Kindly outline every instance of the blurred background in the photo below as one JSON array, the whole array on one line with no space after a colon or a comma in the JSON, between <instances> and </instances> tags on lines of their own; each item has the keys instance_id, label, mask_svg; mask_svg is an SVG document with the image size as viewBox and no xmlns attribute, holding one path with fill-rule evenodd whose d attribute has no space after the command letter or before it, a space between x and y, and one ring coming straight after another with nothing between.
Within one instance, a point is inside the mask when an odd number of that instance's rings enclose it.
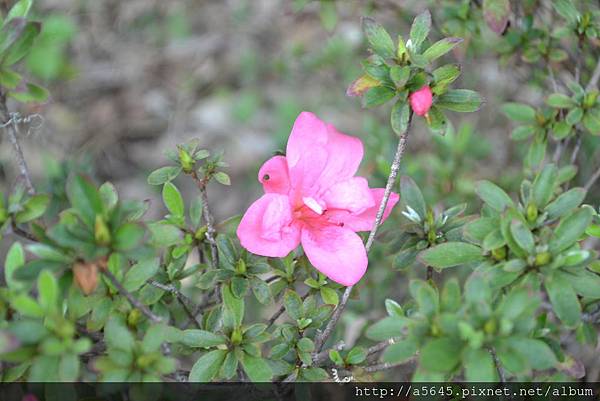
<instances>
[{"instance_id":1,"label":"blurred background","mask_svg":"<svg viewBox=\"0 0 600 401\"><path fill-rule=\"evenodd\" d=\"M408 31L412 17L432 4L425 1L353 1L333 2L266 0L188 1L131 0L127 1L37 0L34 12L43 23L43 32L27 62L28 74L51 90L51 101L20 112L24 114L40 113L44 118L43 127L22 133L25 153L36 180L59 188L67 170L86 170L101 181L110 180L124 197L159 200L158 188L146 184L147 173L167 163L164 152L189 139L198 138L202 147L224 154L232 180L231 188L214 184L209 193L217 216L223 218L240 213L261 192L255 176L261 163L278 150L283 150L295 117L303 110L310 110L348 134L362 137L368 150L361 172L380 185L387 174L387 165L393 154L395 139L387 120L388 110L362 111L359 100L345 96L345 90L361 71L359 60L367 55L360 27L360 16L371 15L386 25L393 34ZM518 69L500 67L497 57L467 54L471 47L468 42L450 58L463 63L463 75L456 87L464 86L482 92L487 102L482 112L468 115L452 114L456 137L434 137L419 123L411 134L404 173L412 175L430 198L443 198L450 204L472 194L472 179L491 176L510 186L521 165L511 165L515 150L508 137L511 128L504 116L497 112L499 102L516 97L535 98L535 93L523 93ZM9 188L17 180L10 147L3 144L0 155L2 185ZM150 217L162 215L161 202L151 202ZM191 192L191 183L185 180L177 184ZM440 27L436 23L434 35L441 36Z\"/></svg>"},{"instance_id":2,"label":"blurred background","mask_svg":"<svg viewBox=\"0 0 600 401\"><path fill-rule=\"evenodd\" d=\"M27 74L50 89L51 98L47 103L19 110L24 115L39 113L45 119L40 129L21 129L23 149L38 188L51 191L57 200L64 196L64 182L71 171L90 173L98 182L111 181L124 199L150 199L149 219L161 218L166 212L160 200L160 188L146 183L148 173L169 163L164 152L197 137L202 148L224 153L232 186L211 183L207 192L217 221L242 213L263 191L256 178L259 166L276 152L284 149L292 124L301 110L312 111L345 133L361 137L367 150L360 170L373 187L384 185L397 140L389 125L389 107L363 111L359 99L345 96L346 88L361 72L360 60L367 56L359 18L370 14L393 34L407 33L413 17L428 7L433 13L432 40L448 34L465 37L465 42L444 61L462 63L462 76L454 86L480 91L486 101L481 111L472 114L450 113L453 130L444 137L432 135L420 120L411 131L401 173L410 175L422 189L429 204L442 208L469 201L469 211L479 210L473 187L476 180L487 177L514 193L522 177L522 160L528 143L509 140L514 125L500 111L500 104L512 100L540 106L549 87L530 65L500 55L495 46L503 39L484 26L476 26L452 13L462 1L347 0L343 1L241 0L206 1L198 0L38 0L33 13L43 22L43 33L26 61ZM366 323L384 314L381 296L372 295L345 317L350 324L346 337L356 335ZM587 134L579 158L579 186L597 169L599 140ZM18 181L11 147L4 140L0 148L0 185L5 193ZM393 280L384 284L383 295L401 298L405 285ZM180 177L176 183L187 199L197 194L193 181ZM386 273L383 268L370 273L369 282L381 282ZM598 379L599 365L588 361L588 377ZM597 205L600 193L596 185L586 202ZM375 291L367 283L361 291Z\"/></svg>"}]
</instances>

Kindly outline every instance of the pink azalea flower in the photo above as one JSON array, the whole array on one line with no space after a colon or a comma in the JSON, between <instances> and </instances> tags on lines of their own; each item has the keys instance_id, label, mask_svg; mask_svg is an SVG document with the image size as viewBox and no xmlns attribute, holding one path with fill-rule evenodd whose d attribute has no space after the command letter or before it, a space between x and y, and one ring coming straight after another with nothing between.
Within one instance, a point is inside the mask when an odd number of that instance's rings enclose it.
<instances>
[{"instance_id":1,"label":"pink azalea flower","mask_svg":"<svg viewBox=\"0 0 600 401\"><path fill-rule=\"evenodd\" d=\"M420 89L410 94L409 99L410 105L416 115L422 116L426 115L431 107L432 103L432 92L429 86L425 86Z\"/></svg>"},{"instance_id":2,"label":"pink azalea flower","mask_svg":"<svg viewBox=\"0 0 600 401\"><path fill-rule=\"evenodd\" d=\"M251 205L241 220L237 233L243 247L255 254L271 257L284 257L301 244L311 264L333 281L347 286L354 285L365 273L368 263L367 254L363 243L356 231L371 231L384 192L382 188L370 189L365 178L354 176L363 157L363 145L360 139L340 133L331 125L325 123L309 112L302 112L295 121L287 146L286 156L275 156L264 163L259 172L258 179L263 185L265 194ZM399 199L398 194L392 193L384 214L385 220Z\"/></svg>"}]
</instances>

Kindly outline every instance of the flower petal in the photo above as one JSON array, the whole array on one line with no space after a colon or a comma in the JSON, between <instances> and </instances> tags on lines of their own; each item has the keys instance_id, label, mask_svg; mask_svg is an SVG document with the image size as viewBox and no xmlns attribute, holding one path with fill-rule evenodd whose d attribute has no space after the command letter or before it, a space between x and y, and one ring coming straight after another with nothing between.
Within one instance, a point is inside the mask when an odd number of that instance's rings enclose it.
<instances>
[{"instance_id":1,"label":"flower petal","mask_svg":"<svg viewBox=\"0 0 600 401\"><path fill-rule=\"evenodd\" d=\"M286 194L289 192L290 184L286 157L282 156L274 156L263 164L258 173L258 180L263 184L264 192L269 193L273 192L275 193Z\"/></svg>"},{"instance_id":2,"label":"flower petal","mask_svg":"<svg viewBox=\"0 0 600 401\"><path fill-rule=\"evenodd\" d=\"M299 180L297 176L301 174L308 174L312 179L303 181L304 195L309 196L319 195L325 192L329 187L338 182L346 180L354 176L359 166L363 156L363 142L358 138L346 135L340 132L332 125L326 124L311 112L302 112L295 121L287 146L286 155L292 185ZM325 152L325 158L319 153Z\"/></svg>"},{"instance_id":3,"label":"flower petal","mask_svg":"<svg viewBox=\"0 0 600 401\"><path fill-rule=\"evenodd\" d=\"M340 224L343 223L344 227L348 228L354 231L371 231L377 215L378 210L384 194L384 188L376 188L371 190L374 202L374 206L370 207L359 214L355 214L342 210L332 210L327 212L327 216L330 221ZM385 221L400 198L398 194L392 192L387 203L382 220L382 224Z\"/></svg>"},{"instance_id":4,"label":"flower petal","mask_svg":"<svg viewBox=\"0 0 600 401\"><path fill-rule=\"evenodd\" d=\"M237 234L242 246L249 251L259 255L273 257L284 257L297 247L300 241L300 229L293 221L288 196L268 192L252 204L242 218L237 230Z\"/></svg>"},{"instance_id":5,"label":"flower petal","mask_svg":"<svg viewBox=\"0 0 600 401\"><path fill-rule=\"evenodd\" d=\"M338 283L347 286L353 285L361 279L366 270L368 262L366 251L363 243L361 239L357 234L350 230L345 228L336 226L314 227L308 226L302 229L301 241L305 253L312 265L329 278Z\"/></svg>"},{"instance_id":6,"label":"flower petal","mask_svg":"<svg viewBox=\"0 0 600 401\"><path fill-rule=\"evenodd\" d=\"M334 184L325 194L323 198L326 204L328 209L344 209L356 214L358 214L375 205L372 193L365 178L361 177L354 177L347 180Z\"/></svg>"}]
</instances>

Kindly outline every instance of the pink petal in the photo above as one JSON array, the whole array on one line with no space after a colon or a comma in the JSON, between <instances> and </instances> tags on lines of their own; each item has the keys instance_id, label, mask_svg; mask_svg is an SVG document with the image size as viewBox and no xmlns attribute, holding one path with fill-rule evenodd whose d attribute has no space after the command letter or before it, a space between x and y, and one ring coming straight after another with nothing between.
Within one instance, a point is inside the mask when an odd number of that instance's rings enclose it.
<instances>
[{"instance_id":1,"label":"pink petal","mask_svg":"<svg viewBox=\"0 0 600 401\"><path fill-rule=\"evenodd\" d=\"M343 223L344 226L354 231L371 231L373 227L376 217L384 192L384 188L371 189L375 205L359 214L353 214L343 210L334 210L328 211L327 216L331 222ZM400 198L398 194L392 192L387 203L382 222L385 221Z\"/></svg>"},{"instance_id":2,"label":"pink petal","mask_svg":"<svg viewBox=\"0 0 600 401\"><path fill-rule=\"evenodd\" d=\"M326 190L333 184L353 177L359 166L363 156L363 142L358 138L346 135L336 130L335 126L325 123L312 113L308 112L302 112L295 121L287 146L286 154L292 185L299 180L297 176L301 174L309 176L311 180L303 182L303 188L313 193L305 193L305 195L312 195ZM325 152L325 158L319 153Z\"/></svg>"},{"instance_id":3,"label":"pink petal","mask_svg":"<svg viewBox=\"0 0 600 401\"><path fill-rule=\"evenodd\" d=\"M237 230L237 234L242 246L251 252L259 255L273 257L284 257L297 247L300 241L300 231L297 225L292 221L292 213L288 197L284 195L272 193L267 193L252 204L242 218Z\"/></svg>"},{"instance_id":4,"label":"pink petal","mask_svg":"<svg viewBox=\"0 0 600 401\"><path fill-rule=\"evenodd\" d=\"M311 227L307 226L302 231L301 240L304 251L312 265L329 278L338 283L347 286L353 285L360 280L365 273L368 262L367 254L361 238L351 230L337 226Z\"/></svg>"},{"instance_id":5,"label":"pink petal","mask_svg":"<svg viewBox=\"0 0 600 401\"><path fill-rule=\"evenodd\" d=\"M274 156L263 164L258 173L258 180L261 182L266 193L275 192L273 193L288 194L290 186L288 170L286 158L283 156Z\"/></svg>"},{"instance_id":6,"label":"pink petal","mask_svg":"<svg viewBox=\"0 0 600 401\"><path fill-rule=\"evenodd\" d=\"M334 184L325 194L323 199L326 203L328 209L344 209L357 214L362 212L369 208L373 207L375 203L366 179L362 177L354 177L347 180Z\"/></svg>"}]
</instances>

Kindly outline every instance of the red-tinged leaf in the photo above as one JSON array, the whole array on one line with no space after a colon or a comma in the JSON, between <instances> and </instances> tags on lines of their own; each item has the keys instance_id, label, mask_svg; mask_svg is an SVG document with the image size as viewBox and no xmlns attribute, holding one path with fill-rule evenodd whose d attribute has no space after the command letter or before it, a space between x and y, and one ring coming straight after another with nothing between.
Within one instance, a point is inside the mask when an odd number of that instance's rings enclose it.
<instances>
[{"instance_id":1,"label":"red-tinged leaf","mask_svg":"<svg viewBox=\"0 0 600 401\"><path fill-rule=\"evenodd\" d=\"M510 4L509 0L484 0L483 5L483 12L485 21L491 30L499 35L503 33L507 27L511 10Z\"/></svg>"},{"instance_id":2,"label":"red-tinged leaf","mask_svg":"<svg viewBox=\"0 0 600 401\"><path fill-rule=\"evenodd\" d=\"M370 76L371 75L364 74L353 82L348 88L346 92L347 96L361 96L368 90L379 85L380 85L380 81Z\"/></svg>"}]
</instances>

